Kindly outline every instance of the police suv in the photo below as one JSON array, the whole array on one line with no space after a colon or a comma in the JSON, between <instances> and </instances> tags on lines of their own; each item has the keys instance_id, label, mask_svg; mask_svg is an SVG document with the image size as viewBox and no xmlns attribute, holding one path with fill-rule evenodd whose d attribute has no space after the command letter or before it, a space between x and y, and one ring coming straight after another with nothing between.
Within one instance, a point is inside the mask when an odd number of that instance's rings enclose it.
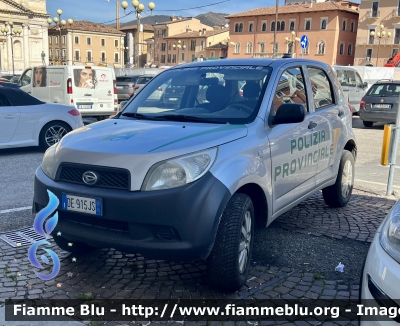
<instances>
[{"instance_id":1,"label":"police suv","mask_svg":"<svg viewBox=\"0 0 400 326\"><path fill-rule=\"evenodd\" d=\"M36 171L34 191L34 213L43 209L49 202L48 189L59 198L58 223L53 232L55 241L63 250L81 252L96 248L111 247L124 252L139 253L148 258L183 261L199 259L207 259L210 282L217 287L230 290L238 290L246 281L251 259L255 227L266 227L279 216L321 189L326 203L333 207L343 207L349 202L352 192L355 168L356 144L351 125L351 114L340 85L332 69L324 63L303 59L229 59L180 65L158 74L113 118L83 127L70 133L46 152L41 167ZM152 96L160 89L168 89L168 96Z\"/></svg>"}]
</instances>

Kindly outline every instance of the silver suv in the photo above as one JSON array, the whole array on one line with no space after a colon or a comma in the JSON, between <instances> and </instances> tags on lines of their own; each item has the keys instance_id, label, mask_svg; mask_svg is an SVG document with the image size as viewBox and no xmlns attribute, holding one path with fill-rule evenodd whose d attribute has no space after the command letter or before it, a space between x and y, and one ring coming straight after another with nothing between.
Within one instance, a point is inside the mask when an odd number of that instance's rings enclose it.
<instances>
[{"instance_id":1,"label":"silver suv","mask_svg":"<svg viewBox=\"0 0 400 326\"><path fill-rule=\"evenodd\" d=\"M34 212L40 211L49 202L48 190L55 194L60 202L58 209L58 223L53 232L56 243L64 250L80 252L97 248L111 247L124 252L139 253L148 258L184 261L207 259L210 282L217 287L230 290L238 290L247 279L252 253L255 226L265 227L278 217L321 189L325 202L332 207L344 207L349 201L352 193L355 169L356 143L352 128L350 111L336 76L329 66L318 61L297 59L227 59L179 65L158 74L113 118L73 131L46 152L41 166L36 172L34 192ZM149 99L158 88L165 89L165 85L170 85L182 93L178 101Z\"/></svg>"}]
</instances>

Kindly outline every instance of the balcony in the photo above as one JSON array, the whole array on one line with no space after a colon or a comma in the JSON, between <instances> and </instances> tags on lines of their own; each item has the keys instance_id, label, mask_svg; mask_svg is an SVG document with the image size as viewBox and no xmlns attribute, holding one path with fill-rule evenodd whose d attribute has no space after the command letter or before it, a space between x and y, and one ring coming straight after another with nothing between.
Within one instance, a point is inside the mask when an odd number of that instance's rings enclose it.
<instances>
[{"instance_id":1,"label":"balcony","mask_svg":"<svg viewBox=\"0 0 400 326\"><path fill-rule=\"evenodd\" d=\"M391 18L400 18L400 8L393 10L391 16Z\"/></svg>"},{"instance_id":2,"label":"balcony","mask_svg":"<svg viewBox=\"0 0 400 326\"><path fill-rule=\"evenodd\" d=\"M76 62L80 62L81 61L81 57L74 57L73 61L74 60Z\"/></svg>"},{"instance_id":3,"label":"balcony","mask_svg":"<svg viewBox=\"0 0 400 326\"><path fill-rule=\"evenodd\" d=\"M380 16L380 11L378 10L376 11L368 11L366 15L366 18L369 19L378 19Z\"/></svg>"},{"instance_id":4,"label":"balcony","mask_svg":"<svg viewBox=\"0 0 400 326\"><path fill-rule=\"evenodd\" d=\"M93 62L93 58L91 57L87 57L86 60L86 62L92 63Z\"/></svg>"},{"instance_id":5,"label":"balcony","mask_svg":"<svg viewBox=\"0 0 400 326\"><path fill-rule=\"evenodd\" d=\"M366 45L371 46L381 44L379 45L384 45L399 44L400 40L399 38L395 38L393 41L392 37L388 38L384 38L380 39L380 44L378 38L370 37L357 37L356 40L356 45Z\"/></svg>"}]
</instances>

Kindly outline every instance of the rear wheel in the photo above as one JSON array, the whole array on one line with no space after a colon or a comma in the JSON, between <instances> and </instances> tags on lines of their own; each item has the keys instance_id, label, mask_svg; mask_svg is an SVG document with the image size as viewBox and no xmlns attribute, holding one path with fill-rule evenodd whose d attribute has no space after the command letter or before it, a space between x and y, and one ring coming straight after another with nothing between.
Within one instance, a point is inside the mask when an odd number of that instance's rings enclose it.
<instances>
[{"instance_id":1,"label":"rear wheel","mask_svg":"<svg viewBox=\"0 0 400 326\"><path fill-rule=\"evenodd\" d=\"M332 207L342 207L346 206L350 199L352 193L354 182L354 171L355 173L354 159L353 155L348 151L344 150L341 157L337 178L335 184L326 188L322 189L324 200L326 204Z\"/></svg>"},{"instance_id":2,"label":"rear wheel","mask_svg":"<svg viewBox=\"0 0 400 326\"><path fill-rule=\"evenodd\" d=\"M208 259L208 268L210 283L215 287L227 290L235 291L240 289L246 282L250 266L253 245L254 231L254 206L249 196L239 193L235 193L231 198L222 216L213 249Z\"/></svg>"},{"instance_id":3,"label":"rear wheel","mask_svg":"<svg viewBox=\"0 0 400 326\"><path fill-rule=\"evenodd\" d=\"M39 146L44 150L48 149L51 146L59 142L62 138L64 136L72 130L72 128L68 125L66 123L57 121L53 121L46 124L42 129L39 136Z\"/></svg>"},{"instance_id":4,"label":"rear wheel","mask_svg":"<svg viewBox=\"0 0 400 326\"><path fill-rule=\"evenodd\" d=\"M366 127L372 127L373 126L373 122L367 121L363 121L363 125Z\"/></svg>"}]
</instances>

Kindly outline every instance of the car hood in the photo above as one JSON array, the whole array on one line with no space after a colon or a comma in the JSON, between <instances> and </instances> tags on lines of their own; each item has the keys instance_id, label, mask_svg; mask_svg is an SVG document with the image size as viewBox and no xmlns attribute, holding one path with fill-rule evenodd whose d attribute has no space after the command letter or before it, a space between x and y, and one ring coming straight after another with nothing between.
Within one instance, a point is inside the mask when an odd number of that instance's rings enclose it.
<instances>
[{"instance_id":1,"label":"car hood","mask_svg":"<svg viewBox=\"0 0 400 326\"><path fill-rule=\"evenodd\" d=\"M104 121L88 125L73 131L64 137L57 148L56 155L56 165L65 162L89 165L105 166L128 169L131 173L131 190L139 190L145 176L152 165L164 160L224 144L246 136L248 126L242 125L197 123L189 122L154 121L142 120L109 119Z\"/></svg>"}]
</instances>

